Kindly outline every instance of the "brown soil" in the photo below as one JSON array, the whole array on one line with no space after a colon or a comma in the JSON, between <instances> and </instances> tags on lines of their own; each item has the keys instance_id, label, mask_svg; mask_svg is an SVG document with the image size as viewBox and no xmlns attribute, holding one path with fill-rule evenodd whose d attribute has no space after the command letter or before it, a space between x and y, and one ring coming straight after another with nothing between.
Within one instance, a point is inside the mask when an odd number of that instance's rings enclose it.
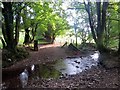
<instances>
[{"instance_id":1,"label":"brown soil","mask_svg":"<svg viewBox=\"0 0 120 90\"><path fill-rule=\"evenodd\" d=\"M41 88L73 88L118 88L119 86L119 78L118 69L113 69L107 70L104 68L100 66L96 67L94 67L89 70L83 72L77 75L72 76L65 78L60 78L56 80L57 79L44 79L32 80L29 82L27 87L30 88L36 88L34 87ZM50 62L61 59L63 59L69 56L80 56L84 54L80 52L73 52L73 53L66 51L66 48L62 48L61 49L60 44L51 44L47 45L39 45L39 50L37 51L30 51L30 57L24 60L20 61L8 68L5 69L9 71L11 70L13 71L19 69L17 68L21 68L25 66L29 66L30 65L43 63Z\"/></svg>"}]
</instances>

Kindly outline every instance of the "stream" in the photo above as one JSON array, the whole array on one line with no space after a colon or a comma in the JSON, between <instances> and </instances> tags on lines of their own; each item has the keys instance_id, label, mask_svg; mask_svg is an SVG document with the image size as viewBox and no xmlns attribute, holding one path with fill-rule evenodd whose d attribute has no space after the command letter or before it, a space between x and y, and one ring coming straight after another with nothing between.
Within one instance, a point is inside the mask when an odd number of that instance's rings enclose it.
<instances>
[{"instance_id":1,"label":"stream","mask_svg":"<svg viewBox=\"0 0 120 90\"><path fill-rule=\"evenodd\" d=\"M53 78L57 79L61 77L64 78L71 76L69 75L74 75L79 74L84 71L86 71L92 67L94 67L98 65L99 52L97 51L94 52L94 53L88 56L84 57L68 57L65 59L58 60L54 62L50 62L42 64L36 65L32 65L27 67L29 68L23 68L25 69L21 72L16 72L16 75L12 77L10 77L6 75L6 76L4 77L8 79L4 79L1 86L2 86L3 90L5 90L11 88L23 88L27 87L27 83L32 79L49 78ZM2 75L4 76L4 72Z\"/></svg>"}]
</instances>

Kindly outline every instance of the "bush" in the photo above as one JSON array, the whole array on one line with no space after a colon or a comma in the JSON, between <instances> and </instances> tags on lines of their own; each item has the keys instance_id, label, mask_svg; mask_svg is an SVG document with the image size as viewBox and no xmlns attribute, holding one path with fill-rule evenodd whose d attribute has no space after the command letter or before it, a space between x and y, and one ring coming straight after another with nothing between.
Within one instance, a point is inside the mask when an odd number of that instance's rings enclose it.
<instances>
[{"instance_id":1,"label":"bush","mask_svg":"<svg viewBox=\"0 0 120 90\"><path fill-rule=\"evenodd\" d=\"M11 65L15 63L16 62L28 57L29 56L29 52L27 52L25 48L21 47L18 47L17 49L17 53L13 53L13 52L6 50L8 49L3 49L2 52L2 67L6 67Z\"/></svg>"}]
</instances>

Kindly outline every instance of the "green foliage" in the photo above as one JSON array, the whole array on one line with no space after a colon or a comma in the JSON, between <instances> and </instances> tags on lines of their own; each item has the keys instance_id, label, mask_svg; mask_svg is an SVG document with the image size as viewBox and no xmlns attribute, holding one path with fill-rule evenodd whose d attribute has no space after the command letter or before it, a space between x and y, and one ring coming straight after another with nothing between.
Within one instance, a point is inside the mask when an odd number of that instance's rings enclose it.
<instances>
[{"instance_id":1,"label":"green foliage","mask_svg":"<svg viewBox=\"0 0 120 90\"><path fill-rule=\"evenodd\" d=\"M25 28L29 28L30 31L30 35L32 38L33 34L31 34L34 32L35 33L35 37L37 37L34 39L38 39L40 38L46 33L44 32L48 32L50 31L50 36L52 36L54 34L56 38L57 35L64 34L64 31L68 29L68 25L66 20L57 13L54 12L56 11L52 8L50 8L50 5L53 3L47 2L34 2L30 3L32 2L27 3L26 1L26 5L27 5L22 12L21 15L23 19L22 27ZM51 30L48 30L48 24L50 24L52 28L51 29ZM35 29L35 26L36 24L38 24L35 31L34 27ZM60 7L58 6L55 7L59 7L59 11L60 9ZM34 29L34 31L32 32L32 29Z\"/></svg>"},{"instance_id":2,"label":"green foliage","mask_svg":"<svg viewBox=\"0 0 120 90\"><path fill-rule=\"evenodd\" d=\"M120 5L118 1L118 3L112 2L109 4L108 11L107 23L108 23L106 27L108 30L108 39L109 37L108 42L108 46L109 48L113 48L113 49L117 50L119 41L118 38L119 40L119 23L118 23L120 19L119 14L119 5Z\"/></svg>"}]
</instances>

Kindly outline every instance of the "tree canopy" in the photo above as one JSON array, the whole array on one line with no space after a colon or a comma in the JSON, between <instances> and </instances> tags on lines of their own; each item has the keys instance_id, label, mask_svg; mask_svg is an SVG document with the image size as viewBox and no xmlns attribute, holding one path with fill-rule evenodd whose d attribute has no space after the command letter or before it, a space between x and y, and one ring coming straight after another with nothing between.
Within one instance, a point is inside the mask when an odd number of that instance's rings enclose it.
<instances>
[{"instance_id":1,"label":"tree canopy","mask_svg":"<svg viewBox=\"0 0 120 90\"><path fill-rule=\"evenodd\" d=\"M1 37L2 45L3 43L3 48L9 49L16 52L17 47L19 40L20 34L18 33L23 32L25 32L23 45L24 44L32 43L35 40L45 39L48 42L53 43L56 37L56 36L64 34L69 30L74 28L76 37L76 41L77 41L77 37L81 37L82 42L91 41L92 41L92 38L96 44L97 47L100 52L103 52L108 50L108 48L116 48L119 52L120 32L119 28L120 19L119 15L120 11L120 3L118 2L83 2L75 1L70 3L66 9L63 8L64 3L66 5L64 1L63 3L61 0L53 2L48 2L40 0L42 1L38 2L3 2L1 3L2 11L2 33L3 37ZM74 9L74 13L73 11L69 12L70 9Z\"/></svg>"}]
</instances>

